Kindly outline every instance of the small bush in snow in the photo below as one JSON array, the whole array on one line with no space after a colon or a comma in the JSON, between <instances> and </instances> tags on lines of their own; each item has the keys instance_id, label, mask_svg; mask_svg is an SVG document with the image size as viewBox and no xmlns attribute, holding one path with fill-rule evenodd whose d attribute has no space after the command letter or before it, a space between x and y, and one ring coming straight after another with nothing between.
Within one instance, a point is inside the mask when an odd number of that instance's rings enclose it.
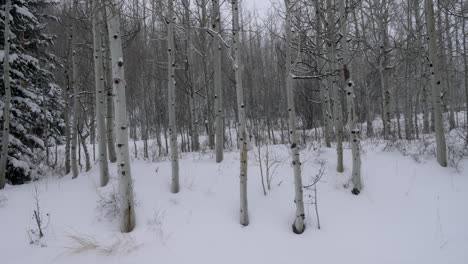
<instances>
[{"instance_id":1,"label":"small bush in snow","mask_svg":"<svg viewBox=\"0 0 468 264\"><path fill-rule=\"evenodd\" d=\"M47 246L40 240L44 237L44 233L48 226L50 219L50 214L46 212L46 218L45 220L41 210L39 196L39 192L37 186L34 187L33 197L35 204L35 209L34 207L32 218L34 223L32 228L30 228L27 232L30 242L30 244L41 245L41 247Z\"/></svg>"},{"instance_id":2,"label":"small bush in snow","mask_svg":"<svg viewBox=\"0 0 468 264\"><path fill-rule=\"evenodd\" d=\"M464 144L466 141L465 135L463 129L454 129L447 135L447 151L448 161L449 165L457 170L457 172L461 172L461 160L466 157L468 157L468 145Z\"/></svg>"},{"instance_id":3,"label":"small bush in snow","mask_svg":"<svg viewBox=\"0 0 468 264\"><path fill-rule=\"evenodd\" d=\"M116 219L119 214L120 210L119 204L119 197L116 186L114 181L111 181L105 188L98 190L98 196L97 209L101 215L110 220Z\"/></svg>"}]
</instances>

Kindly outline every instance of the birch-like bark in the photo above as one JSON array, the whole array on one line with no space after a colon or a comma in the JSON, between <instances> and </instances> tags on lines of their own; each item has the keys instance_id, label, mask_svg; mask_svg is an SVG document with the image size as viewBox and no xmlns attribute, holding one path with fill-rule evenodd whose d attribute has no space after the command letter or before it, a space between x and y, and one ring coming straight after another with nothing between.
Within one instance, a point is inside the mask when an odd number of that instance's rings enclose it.
<instances>
[{"instance_id":1,"label":"birch-like bark","mask_svg":"<svg viewBox=\"0 0 468 264\"><path fill-rule=\"evenodd\" d=\"M390 139L393 135L391 124L392 113L391 112L391 93L389 83L389 72L387 68L388 58L388 45L389 41L388 32L388 11L387 0L382 0L381 6L380 4L375 5L382 9L378 11L377 23L379 27L380 43L380 48L381 50L379 58L379 70L381 89L382 102L383 110L382 117L384 133L384 139ZM375 1L378 3L381 1L377 0Z\"/></svg>"},{"instance_id":2,"label":"birch-like bark","mask_svg":"<svg viewBox=\"0 0 468 264\"><path fill-rule=\"evenodd\" d=\"M223 160L224 131L223 118L223 105L222 94L221 63L221 48L222 50L221 42L217 36L214 36L212 47L213 51L214 69L214 94L215 126L215 140L216 160L217 164ZM218 34L220 33L220 5L219 0L212 0L212 30Z\"/></svg>"},{"instance_id":3,"label":"birch-like bark","mask_svg":"<svg viewBox=\"0 0 468 264\"><path fill-rule=\"evenodd\" d=\"M331 142L333 127L332 128L333 117L331 113L330 99L329 96L328 86L325 80L319 80L318 84L321 98L321 104L322 116L324 124L324 135L326 147L331 148ZM318 56L317 57L317 68L322 70L324 63L321 57L322 51L322 24L320 12L321 6L319 1L315 1L315 6L317 21L316 39L317 51Z\"/></svg>"},{"instance_id":4,"label":"birch-like bark","mask_svg":"<svg viewBox=\"0 0 468 264\"><path fill-rule=\"evenodd\" d=\"M293 226L293 232L297 234L303 233L305 229L305 222L304 224L305 217L303 197L303 192L299 146L299 140L296 127L296 117L294 100L293 81L291 74L292 51L291 48L291 21L290 0L284 0L286 11L286 20L285 26L287 47L286 48L286 82L287 102L289 117L289 129L292 157L292 163L294 170L295 194L296 214Z\"/></svg>"},{"instance_id":5,"label":"birch-like bark","mask_svg":"<svg viewBox=\"0 0 468 264\"><path fill-rule=\"evenodd\" d=\"M249 224L247 191L247 160L248 155L246 127L246 111L244 101L242 79L242 71L243 67L241 53L239 48L240 42L239 14L238 13L238 0L232 0L233 30L232 28L234 52L234 66L237 96L238 116L239 123L238 125L239 129L238 129L240 148L240 224L246 226Z\"/></svg>"},{"instance_id":6,"label":"birch-like bark","mask_svg":"<svg viewBox=\"0 0 468 264\"><path fill-rule=\"evenodd\" d=\"M423 31L421 20L420 11L419 0L413 0L414 19L416 28L415 33L416 31L416 46L418 50L422 50L422 29ZM430 129L429 120L429 103L427 86L423 84L421 94L422 99L422 103L421 108L422 106L423 120L423 133L428 134ZM417 75L419 79L419 83L421 83L423 79L422 78L422 63L418 63L417 68ZM420 85L422 84L417 84Z\"/></svg>"},{"instance_id":7,"label":"birch-like bark","mask_svg":"<svg viewBox=\"0 0 468 264\"><path fill-rule=\"evenodd\" d=\"M372 106L373 106L371 98L371 94L369 84L369 82L365 76L364 78L363 85L364 95L365 99L364 104L366 115L366 133L367 137L371 137L374 135L373 122L373 117ZM360 13L357 13L356 7L352 12L355 23L355 34L357 39L366 39L366 31L364 27L364 22L359 23L358 20L357 14L359 14L362 22L363 11L361 7ZM360 61L362 67L357 68L360 73L364 72L366 71L366 67L364 63L364 58L361 58ZM362 48L360 44L358 44L358 49ZM361 74L359 74L359 76L364 76ZM361 34L362 31L362 36Z\"/></svg>"},{"instance_id":8,"label":"birch-like bark","mask_svg":"<svg viewBox=\"0 0 468 264\"><path fill-rule=\"evenodd\" d=\"M352 73L348 42L348 32L345 5L344 1L340 1L340 13L341 35L342 59L342 72L343 72L346 95L347 100L349 129L351 134L350 137L352 152L352 158L353 162L352 169L352 181L353 185L352 194L358 195L362 189L361 170L360 138L359 140L360 131L357 125L357 120L356 109L354 101L355 96L354 91L354 83L352 80Z\"/></svg>"},{"instance_id":9,"label":"birch-like bark","mask_svg":"<svg viewBox=\"0 0 468 264\"><path fill-rule=\"evenodd\" d=\"M440 64L437 55L436 33L435 28L433 0L425 0L425 7L428 42L430 69L430 75L432 90L432 101L434 112L434 125L436 137L436 144L437 160L442 167L447 167L446 146L442 115L442 100L440 95L441 83Z\"/></svg>"},{"instance_id":10,"label":"birch-like bark","mask_svg":"<svg viewBox=\"0 0 468 264\"><path fill-rule=\"evenodd\" d=\"M135 208L133 195L133 187L129 155L128 132L128 121L126 105L126 83L124 79L124 65L120 27L120 16L113 0L106 6L108 18L107 18L112 70L114 98L115 112L116 137L117 149L117 161L119 188L120 210L120 228L121 232L131 232L135 226Z\"/></svg>"},{"instance_id":11,"label":"birch-like bark","mask_svg":"<svg viewBox=\"0 0 468 264\"><path fill-rule=\"evenodd\" d=\"M193 59L192 38L191 33L192 29L190 19L190 0L183 0L184 10L185 27L186 37L186 55L185 68L186 76L188 80L189 88L189 103L191 123L191 129L190 133L191 139L191 145L192 151L199 151L199 132L198 134L199 126L198 117L197 117L195 101L195 89L193 79L193 74L191 71L191 67L193 67Z\"/></svg>"},{"instance_id":12,"label":"birch-like bark","mask_svg":"<svg viewBox=\"0 0 468 264\"><path fill-rule=\"evenodd\" d=\"M9 62L10 48L10 18L11 0L7 0L5 4L4 37L5 44L4 45L4 56L3 60L5 96L3 110L3 120L2 143L2 147L0 161L0 189L3 189L6 183L6 169L8 157L8 153L10 120L11 89L10 86L10 66Z\"/></svg>"},{"instance_id":13,"label":"birch-like bark","mask_svg":"<svg viewBox=\"0 0 468 264\"><path fill-rule=\"evenodd\" d=\"M106 22L105 24L104 22L103 27L104 34L103 35L103 40L102 61L104 69L105 83L105 89L106 111L105 115L107 147L108 154L108 158L111 163L115 163L117 159L115 147L115 128L113 95L114 95L113 87L112 82L112 70L110 52L108 27ZM105 8L102 10L104 19L108 17L107 10Z\"/></svg>"},{"instance_id":14,"label":"birch-like bark","mask_svg":"<svg viewBox=\"0 0 468 264\"><path fill-rule=\"evenodd\" d=\"M73 10L74 18L72 28L72 34L71 38L72 44L72 76L73 98L73 119L71 131L72 138L71 139L71 154L72 178L77 178L79 173L78 168L78 161L77 157L78 145L78 128L79 108L78 91L79 93L78 80L78 73L77 50L77 28L78 12L77 10L78 0L73 0Z\"/></svg>"},{"instance_id":15,"label":"birch-like bark","mask_svg":"<svg viewBox=\"0 0 468 264\"><path fill-rule=\"evenodd\" d=\"M327 0L327 49L329 62L329 72L333 74L331 77L331 85L333 97L333 106L335 122L335 128L337 143L336 149L337 151L337 172L344 172L343 157L343 124L342 109L337 82L337 78L334 73L338 68L336 60L335 25L332 7L332 0Z\"/></svg>"},{"instance_id":16,"label":"birch-like bark","mask_svg":"<svg viewBox=\"0 0 468 264\"><path fill-rule=\"evenodd\" d=\"M175 60L174 29L174 23L175 19L174 12L174 0L168 0L168 8L167 21L166 19L168 34L167 38L168 52L167 50L168 58L168 104L169 126L168 126L170 142L171 168L172 166L171 192L175 193L179 192L179 172L178 151L177 136L176 125L175 102L176 104L175 95L175 88L176 84L175 75L175 70L176 64Z\"/></svg>"},{"instance_id":17,"label":"birch-like bark","mask_svg":"<svg viewBox=\"0 0 468 264\"><path fill-rule=\"evenodd\" d=\"M100 187L107 185L109 178L107 152L106 128L104 115L105 109L105 102L104 79L102 59L102 49L101 36L99 28L100 16L99 8L101 8L98 0L92 0L93 14L92 20L93 26L93 37L94 59L95 86L96 110L96 115L98 138L98 158L100 173Z\"/></svg>"},{"instance_id":18,"label":"birch-like bark","mask_svg":"<svg viewBox=\"0 0 468 264\"><path fill-rule=\"evenodd\" d=\"M445 30L447 46L447 58L446 63L448 63L446 69L448 92L449 99L447 104L449 109L449 125L450 131L456 127L455 120L455 105L456 97L455 88L456 90L454 78L455 72L453 61L453 48L452 37L450 33L450 24L449 15L446 11L445 16Z\"/></svg>"}]
</instances>

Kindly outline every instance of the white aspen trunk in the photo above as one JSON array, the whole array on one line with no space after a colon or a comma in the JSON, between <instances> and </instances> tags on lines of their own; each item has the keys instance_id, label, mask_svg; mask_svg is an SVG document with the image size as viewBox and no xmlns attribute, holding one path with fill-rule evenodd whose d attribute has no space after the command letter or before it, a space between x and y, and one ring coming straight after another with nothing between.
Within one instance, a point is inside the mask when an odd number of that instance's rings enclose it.
<instances>
[{"instance_id":1,"label":"white aspen trunk","mask_svg":"<svg viewBox=\"0 0 468 264\"><path fill-rule=\"evenodd\" d=\"M215 36L212 44L214 65L214 88L215 96L214 94L215 128L215 138L216 160L217 164L223 160L224 135L223 114L222 86L221 71L221 48L222 50L221 42L217 36ZM220 34L220 6L219 0L212 0L212 30L218 34Z\"/></svg>"},{"instance_id":2,"label":"white aspen trunk","mask_svg":"<svg viewBox=\"0 0 468 264\"><path fill-rule=\"evenodd\" d=\"M104 48L102 51L102 61L104 69L105 81L105 89L106 111L105 115L107 147L108 154L108 158L111 163L115 163L117 159L115 147L115 126L113 100L114 100L113 96L114 94L112 82L112 70L110 52L108 27L106 22L105 24L104 22L103 27L104 34L103 35L103 44ZM104 18L109 17L105 8L102 10Z\"/></svg>"},{"instance_id":3,"label":"white aspen trunk","mask_svg":"<svg viewBox=\"0 0 468 264\"><path fill-rule=\"evenodd\" d=\"M389 72L387 68L387 62L388 44L389 40L388 35L388 18L387 1L383 0L380 6L380 10L378 13L377 21L379 28L380 34L380 48L381 50L379 58L379 69L381 88L382 103L383 109L382 117L384 133L384 139L390 139L393 135L391 124L392 113L391 112L391 93L389 85ZM375 1L379 4L379 0Z\"/></svg>"},{"instance_id":4,"label":"white aspen trunk","mask_svg":"<svg viewBox=\"0 0 468 264\"><path fill-rule=\"evenodd\" d=\"M7 0L5 4L4 37L5 44L4 45L4 57L3 59L4 77L5 97L3 109L3 120L2 143L2 147L0 161L0 189L3 189L6 183L6 169L8 157L8 149L9 141L10 113L11 96L10 81L10 66L9 62L10 48L10 18L11 0Z\"/></svg>"},{"instance_id":5,"label":"white aspen trunk","mask_svg":"<svg viewBox=\"0 0 468 264\"><path fill-rule=\"evenodd\" d=\"M342 68L344 79L348 110L349 119L348 120L350 132L351 133L350 137L352 152L352 158L353 162L352 169L352 181L353 185L352 194L358 195L362 189L361 170L360 137L360 131L357 125L356 114L356 108L354 102L355 95L354 92L354 83L352 80L352 73L348 42L348 32L346 14L345 5L344 1L340 1L340 13L341 33L342 59Z\"/></svg>"},{"instance_id":6,"label":"white aspen trunk","mask_svg":"<svg viewBox=\"0 0 468 264\"><path fill-rule=\"evenodd\" d=\"M406 68L405 73L405 101L404 116L405 132L405 136L407 140L412 140L414 131L413 127L412 118L413 117L412 112L412 102L413 90L416 86L411 79L410 81L408 77L411 73L413 64L407 61L405 67ZM411 54L410 50L412 49L413 43L411 40L414 33L412 26L411 9L411 5L408 5L407 12L407 25L408 29L407 42L406 48L407 47L406 55L409 57Z\"/></svg>"},{"instance_id":7,"label":"white aspen trunk","mask_svg":"<svg viewBox=\"0 0 468 264\"><path fill-rule=\"evenodd\" d=\"M333 97L333 106L335 122L335 128L337 143L336 150L337 148L337 172L344 172L343 157L343 122L341 101L340 99L337 82L337 78L334 72L338 69L335 52L336 48L335 39L335 29L334 27L335 23L333 15L331 0L327 0L327 22L328 38L327 42L329 61L330 61L329 72L333 74L331 84L332 91Z\"/></svg>"},{"instance_id":8,"label":"white aspen trunk","mask_svg":"<svg viewBox=\"0 0 468 264\"><path fill-rule=\"evenodd\" d=\"M423 133L428 134L430 129L429 122L429 103L427 87L426 85L422 85L421 98L422 96L422 103L421 107L423 115ZM417 49L422 49L422 27L420 19L420 11L419 0L413 0L413 5L414 15L416 30L415 29L416 35L416 45ZM418 63L417 68L417 75L419 78L419 83L423 82L422 81L422 63Z\"/></svg>"},{"instance_id":9,"label":"white aspen trunk","mask_svg":"<svg viewBox=\"0 0 468 264\"><path fill-rule=\"evenodd\" d=\"M453 50L452 37L450 33L450 22L448 13L446 11L445 16L445 30L447 45L447 59L446 63L448 63L447 68L446 66L447 74L446 72L447 77L448 91L449 100L448 104L449 112L449 119L450 131L456 127L455 120L455 103L456 99L455 86L456 85L454 81L455 70L453 62Z\"/></svg>"},{"instance_id":10,"label":"white aspen trunk","mask_svg":"<svg viewBox=\"0 0 468 264\"><path fill-rule=\"evenodd\" d=\"M319 80L318 82L321 99L321 104L322 116L324 123L324 135L326 147L331 148L332 126L333 118L331 112L330 101L328 87L324 80ZM322 45L321 47L322 39L322 26L321 15L319 14L320 6L320 2L316 0L315 6L317 21L317 34L316 38L317 52L320 56L317 56L317 68L322 70L323 66L323 59L320 57L322 52Z\"/></svg>"},{"instance_id":11,"label":"white aspen trunk","mask_svg":"<svg viewBox=\"0 0 468 264\"><path fill-rule=\"evenodd\" d=\"M291 74L292 51L291 50L291 23L290 4L290 0L284 0L286 11L286 21L285 26L287 47L286 48L286 82L287 102L289 117L289 129L292 157L292 163L294 170L295 194L296 214L294 223L292 227L294 233L299 234L303 233L305 229L305 217L303 197L303 192L299 146L299 141L296 126L296 117L294 100L293 81Z\"/></svg>"},{"instance_id":12,"label":"white aspen trunk","mask_svg":"<svg viewBox=\"0 0 468 264\"><path fill-rule=\"evenodd\" d=\"M78 167L77 150L78 152L78 128L79 108L78 91L79 93L78 80L78 73L77 50L77 19L75 19L72 26L72 76L73 98L73 119L71 133L72 136L71 141L71 155L72 177L73 179L78 177L79 172ZM77 8L78 2L77 0L73 0L73 15L77 18L78 14Z\"/></svg>"},{"instance_id":13,"label":"white aspen trunk","mask_svg":"<svg viewBox=\"0 0 468 264\"><path fill-rule=\"evenodd\" d=\"M361 66L358 68L359 76L364 76L363 86L365 100L364 103L366 115L366 133L367 137L371 137L374 135L373 122L372 101L369 96L371 95L370 90L369 83L366 77L366 75L362 75L363 72L366 72L366 67L364 62L364 58L359 59ZM363 21L359 26L357 15L357 11L355 8L352 12L355 23L355 30L357 39L366 38L366 32L363 25ZM362 9L359 14L362 18ZM358 44L358 50L362 46ZM362 27L362 32L360 29ZM361 37L361 32L363 33Z\"/></svg>"},{"instance_id":14,"label":"white aspen trunk","mask_svg":"<svg viewBox=\"0 0 468 264\"><path fill-rule=\"evenodd\" d=\"M105 109L105 101L104 80L102 58L102 49L101 36L99 29L100 17L99 10L100 6L98 2L100 0L92 0L93 14L93 37L94 59L95 87L96 107L96 115L98 138L98 157L100 173L100 186L102 187L108 184L109 178L107 154L107 145L105 121L104 115Z\"/></svg>"},{"instance_id":15,"label":"white aspen trunk","mask_svg":"<svg viewBox=\"0 0 468 264\"><path fill-rule=\"evenodd\" d=\"M442 167L447 167L446 146L442 115L442 102L440 94L441 84L440 66L437 54L436 34L434 16L433 0L425 0L426 21L427 29L430 66L430 71L432 91L432 100L434 111L434 125L436 137L436 144L437 160Z\"/></svg>"},{"instance_id":16,"label":"white aspen trunk","mask_svg":"<svg viewBox=\"0 0 468 264\"><path fill-rule=\"evenodd\" d=\"M191 67L193 67L193 57L192 40L191 33L192 29L190 21L190 0L183 0L185 21L186 41L186 51L187 55L185 65L186 77L187 75L189 86L189 101L191 124L192 124L190 133L191 139L191 145L192 151L199 151L199 132L198 134L199 126L198 119L196 110L195 99L195 89L192 76Z\"/></svg>"},{"instance_id":17,"label":"white aspen trunk","mask_svg":"<svg viewBox=\"0 0 468 264\"><path fill-rule=\"evenodd\" d=\"M174 0L168 0L167 28L168 32L167 40L168 50L168 105L169 123L168 127L170 140L170 145L171 165L172 169L171 192L175 193L179 192L179 172L178 149L176 123L175 102L176 104L175 95L175 86L176 88L175 71L176 64L175 60L174 29L174 23L175 19L174 14Z\"/></svg>"},{"instance_id":18,"label":"white aspen trunk","mask_svg":"<svg viewBox=\"0 0 468 264\"><path fill-rule=\"evenodd\" d=\"M113 82L115 113L116 137L117 149L117 161L119 188L120 210L120 228L121 232L131 232L135 226L135 213L133 193L133 187L129 154L128 131L128 119L127 115L125 89L126 91L126 83L124 79L124 65L120 27L120 16L114 1L112 1L106 6L108 18L107 19L109 35Z\"/></svg>"},{"instance_id":19,"label":"white aspen trunk","mask_svg":"<svg viewBox=\"0 0 468 264\"><path fill-rule=\"evenodd\" d=\"M242 72L243 66L241 53L239 49L240 41L240 36L238 6L238 0L232 0L233 27L232 32L233 36L234 56L234 66L236 85L237 99L239 127L238 131L240 147L240 224L246 226L249 224L247 191L247 162L248 152L246 128L246 112L244 103L242 79Z\"/></svg>"}]
</instances>

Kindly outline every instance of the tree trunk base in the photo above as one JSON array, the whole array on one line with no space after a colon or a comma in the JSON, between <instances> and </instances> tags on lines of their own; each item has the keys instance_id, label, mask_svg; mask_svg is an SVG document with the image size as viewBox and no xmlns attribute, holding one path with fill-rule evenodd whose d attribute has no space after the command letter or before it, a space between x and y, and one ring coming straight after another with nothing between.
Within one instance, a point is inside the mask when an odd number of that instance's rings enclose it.
<instances>
[{"instance_id":1,"label":"tree trunk base","mask_svg":"<svg viewBox=\"0 0 468 264\"><path fill-rule=\"evenodd\" d=\"M301 234L305 231L306 227L306 226L304 223L303 228L302 230L298 230L295 225L296 224L292 224L292 229L293 233L297 234Z\"/></svg>"},{"instance_id":2,"label":"tree trunk base","mask_svg":"<svg viewBox=\"0 0 468 264\"><path fill-rule=\"evenodd\" d=\"M360 190L356 188L353 188L351 192L353 195L359 195L360 194Z\"/></svg>"}]
</instances>

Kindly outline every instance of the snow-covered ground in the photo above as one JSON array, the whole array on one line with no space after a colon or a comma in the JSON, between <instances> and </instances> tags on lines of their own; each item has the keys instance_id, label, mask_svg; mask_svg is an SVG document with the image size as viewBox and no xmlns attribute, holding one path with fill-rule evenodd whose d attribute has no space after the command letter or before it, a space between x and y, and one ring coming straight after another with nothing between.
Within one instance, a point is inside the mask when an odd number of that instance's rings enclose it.
<instances>
[{"instance_id":1,"label":"snow-covered ground","mask_svg":"<svg viewBox=\"0 0 468 264\"><path fill-rule=\"evenodd\" d=\"M364 188L360 196L353 196L345 186L349 178L351 162L349 149L345 150L345 173L335 173L336 158L335 149L306 147L302 152L304 183L310 183L318 172L321 160L326 161L324 176L318 184L318 204L321 228L317 230L317 222L313 204L306 205L306 231L300 236L291 231L295 208L294 203L293 171L289 163L288 147L282 145L270 146L277 160L284 160L275 173L271 191L264 197L259 171L252 150L249 155L249 203L250 225L246 227L239 226L239 185L238 178L239 158L238 152L227 152L223 162L216 165L212 153L184 153L180 162L181 191L177 194L170 193L170 163L166 161L153 162L134 159L132 166L135 189L137 227L132 233L124 235L118 232L118 223L112 216L112 184L104 188L98 188L98 165L94 165L91 171L80 174L79 178L49 176L37 182L19 186L8 186L0 194L0 248L1 264L46 263L86 264L153 263L198 263L202 264L277 263L353 263L366 264L385 263L468 264L468 163L466 159L461 161L458 171L453 168L440 168L433 158L420 160L396 151L383 151L383 143L365 141L362 167ZM45 235L37 244L30 244L31 229L37 228L32 217L35 208L34 191L37 186L39 205L46 226ZM115 178L115 165L110 165ZM306 202L311 192L305 191Z\"/></svg>"}]
</instances>

